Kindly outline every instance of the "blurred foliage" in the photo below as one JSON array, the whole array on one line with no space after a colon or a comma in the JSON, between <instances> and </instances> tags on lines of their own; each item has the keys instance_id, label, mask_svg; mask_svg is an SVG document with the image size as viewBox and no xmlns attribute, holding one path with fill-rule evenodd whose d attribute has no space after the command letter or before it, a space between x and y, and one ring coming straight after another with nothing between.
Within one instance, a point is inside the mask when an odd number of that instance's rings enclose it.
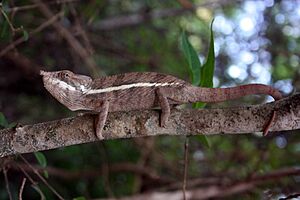
<instances>
[{"instance_id":1,"label":"blurred foliage","mask_svg":"<svg viewBox=\"0 0 300 200\"><path fill-rule=\"evenodd\" d=\"M189 67L194 63L196 67L204 63L216 66L203 79L211 81L202 86L212 87L212 79L215 87L226 87L239 84L258 82L274 85L287 95L300 87L299 54L300 50L299 41L299 3L291 0L279 1L241 1L220 1L216 3L200 0L190 1L200 5L195 11L178 12L170 16L154 18L160 13L171 13L175 9L183 9L179 1L152 1L117 0L113 1L99 0L83 1L44 1L54 14L64 11L64 15L57 21L73 35L96 63L96 69L105 75L134 71L156 71L172 74L186 80L191 76ZM42 167L48 174L47 181L66 199L88 199L104 197L119 197L149 191L167 191L171 183L179 183L177 190L181 189L184 160L184 137L163 136L154 138L128 139L72 146L23 156L35 167ZM32 1L2 1L1 10L8 16L8 21L2 13L0 17L0 54L9 45L21 38L23 42L16 45L14 49L0 57L0 124L1 128L14 127L17 122L21 124L41 122L75 115L57 102L44 90L38 73L38 69L53 70L67 69L84 74L92 74L87 64L52 25L34 33L37 28L49 20ZM267 137L254 135L213 136L209 137L210 149L196 140L190 140L189 180L204 178L218 178L218 185L225 185L240 180L246 180L256 174L263 174L282 168L299 167L300 142L297 134L278 133ZM266 190L273 196L296 191L299 180L294 176L260 185L248 192L234 196L238 199L264 199ZM48 199L58 199L50 189L34 176L39 185L32 185L28 182L24 190L23 199L39 199L44 196ZM217 104L207 104L207 108L263 103L267 98L253 96ZM11 168L8 172L10 189L16 199L24 175L20 170ZM185 45L196 48L191 54L194 59L187 62L181 47L184 38ZM0 182L0 199L8 199L3 173ZM138 172L139 168L144 168L149 175L154 172L165 181ZM113 167L129 163L133 169L117 169ZM117 25L137 19L142 21L117 27ZM203 188L208 185L199 184L193 188ZM213 30L208 27L214 17ZM200 78L194 78L193 83L199 84ZM181 37L182 30L185 30L185 38ZM22 163L17 157L15 162ZM211 55L213 46L215 55ZM215 57L215 64L211 61Z\"/></svg>"},{"instance_id":2,"label":"blurred foliage","mask_svg":"<svg viewBox=\"0 0 300 200\"><path fill-rule=\"evenodd\" d=\"M8 122L6 118L2 112L0 112L0 127L5 128L11 128L16 126L16 123L15 122L11 123Z\"/></svg>"}]
</instances>

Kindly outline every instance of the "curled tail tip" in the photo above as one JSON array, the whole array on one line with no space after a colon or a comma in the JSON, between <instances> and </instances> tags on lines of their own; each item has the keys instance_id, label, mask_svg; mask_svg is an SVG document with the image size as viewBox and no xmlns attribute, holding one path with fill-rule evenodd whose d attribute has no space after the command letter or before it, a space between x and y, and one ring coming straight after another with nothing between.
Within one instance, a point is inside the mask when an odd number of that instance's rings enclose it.
<instances>
[{"instance_id":1,"label":"curled tail tip","mask_svg":"<svg viewBox=\"0 0 300 200\"><path fill-rule=\"evenodd\" d=\"M275 97L274 98L275 100L279 100L283 98L282 94L280 93Z\"/></svg>"},{"instance_id":2,"label":"curled tail tip","mask_svg":"<svg viewBox=\"0 0 300 200\"><path fill-rule=\"evenodd\" d=\"M281 94L282 93L277 90L275 90L272 95L272 96L276 101L282 99L283 97L283 95Z\"/></svg>"}]
</instances>

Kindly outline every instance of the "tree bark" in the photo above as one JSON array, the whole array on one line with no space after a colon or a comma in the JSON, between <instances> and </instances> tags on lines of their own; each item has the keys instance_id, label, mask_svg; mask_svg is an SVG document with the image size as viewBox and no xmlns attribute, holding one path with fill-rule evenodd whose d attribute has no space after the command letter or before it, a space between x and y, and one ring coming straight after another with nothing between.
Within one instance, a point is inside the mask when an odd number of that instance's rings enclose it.
<instances>
[{"instance_id":1,"label":"tree bark","mask_svg":"<svg viewBox=\"0 0 300 200\"><path fill-rule=\"evenodd\" d=\"M242 107L237 107L218 109L185 109L181 110L175 109L171 110L171 115L165 128L159 127L159 110L152 110L110 113L103 131L105 139L112 139L167 135L195 135L202 134L206 135L221 134L238 134L258 132L262 132L272 117L274 111L276 111L276 116L269 129L270 132L277 131L295 130L300 128L300 93L272 103ZM44 150L84 143L97 141L93 125L95 116L91 115L84 115L84 116L68 118L31 125L20 126L15 128L1 130L0 147L0 157L16 154L26 153Z\"/></svg>"}]
</instances>

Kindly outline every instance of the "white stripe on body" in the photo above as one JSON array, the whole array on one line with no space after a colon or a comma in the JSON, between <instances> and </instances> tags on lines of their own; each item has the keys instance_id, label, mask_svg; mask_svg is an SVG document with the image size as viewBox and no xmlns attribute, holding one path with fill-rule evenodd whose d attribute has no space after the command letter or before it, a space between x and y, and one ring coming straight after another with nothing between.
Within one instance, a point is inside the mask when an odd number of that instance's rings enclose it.
<instances>
[{"instance_id":1,"label":"white stripe on body","mask_svg":"<svg viewBox=\"0 0 300 200\"><path fill-rule=\"evenodd\" d=\"M96 94L110 92L120 90L124 90L137 87L155 87L164 86L181 85L181 83L158 83L140 82L142 83L125 84L127 85L114 86L106 88L96 89L91 89L87 88L83 85L80 85L80 90L85 94ZM70 85L67 83L58 79L53 79L52 84L56 85L63 90L77 91L76 90L76 88L74 86Z\"/></svg>"},{"instance_id":2,"label":"white stripe on body","mask_svg":"<svg viewBox=\"0 0 300 200\"><path fill-rule=\"evenodd\" d=\"M151 87L168 86L177 85L181 85L181 83L152 83L143 82L139 83L136 83L124 85L109 87L108 88L96 89L87 90L85 93L86 94L96 94L110 92L119 90L123 90L138 87Z\"/></svg>"}]
</instances>

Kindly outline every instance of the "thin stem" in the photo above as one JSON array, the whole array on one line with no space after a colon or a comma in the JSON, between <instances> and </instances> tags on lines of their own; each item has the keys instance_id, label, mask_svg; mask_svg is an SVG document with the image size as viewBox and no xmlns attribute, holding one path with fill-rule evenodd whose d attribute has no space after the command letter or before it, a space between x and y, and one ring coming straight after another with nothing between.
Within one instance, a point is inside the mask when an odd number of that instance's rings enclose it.
<instances>
[{"instance_id":1,"label":"thin stem","mask_svg":"<svg viewBox=\"0 0 300 200\"><path fill-rule=\"evenodd\" d=\"M41 31L52 24L53 23L57 20L64 15L64 12L59 12L59 13L55 15L50 19L45 22L39 26L31 32L29 33L28 38L32 37L35 34ZM2 50L0 52L0 57L1 57L11 50L15 48L18 45L26 41L27 40L23 37L20 37L11 43Z\"/></svg>"},{"instance_id":2,"label":"thin stem","mask_svg":"<svg viewBox=\"0 0 300 200\"><path fill-rule=\"evenodd\" d=\"M27 179L25 178L24 177L20 188L19 195L19 200L22 200L22 196L25 184Z\"/></svg>"},{"instance_id":3,"label":"thin stem","mask_svg":"<svg viewBox=\"0 0 300 200\"><path fill-rule=\"evenodd\" d=\"M40 179L57 197L61 200L64 200L64 198L53 188L41 174L33 167L32 166L21 154L20 157L32 170Z\"/></svg>"},{"instance_id":4,"label":"thin stem","mask_svg":"<svg viewBox=\"0 0 300 200\"><path fill-rule=\"evenodd\" d=\"M3 167L4 178L5 180L6 189L8 193L9 199L12 200L13 200L12 195L10 191L10 189L7 175L7 171L6 167Z\"/></svg>"},{"instance_id":5,"label":"thin stem","mask_svg":"<svg viewBox=\"0 0 300 200\"><path fill-rule=\"evenodd\" d=\"M186 192L187 176L188 161L189 145L189 138L187 135L185 139L184 152L184 166L183 187L182 185L183 191L183 199L186 200Z\"/></svg>"}]
</instances>

